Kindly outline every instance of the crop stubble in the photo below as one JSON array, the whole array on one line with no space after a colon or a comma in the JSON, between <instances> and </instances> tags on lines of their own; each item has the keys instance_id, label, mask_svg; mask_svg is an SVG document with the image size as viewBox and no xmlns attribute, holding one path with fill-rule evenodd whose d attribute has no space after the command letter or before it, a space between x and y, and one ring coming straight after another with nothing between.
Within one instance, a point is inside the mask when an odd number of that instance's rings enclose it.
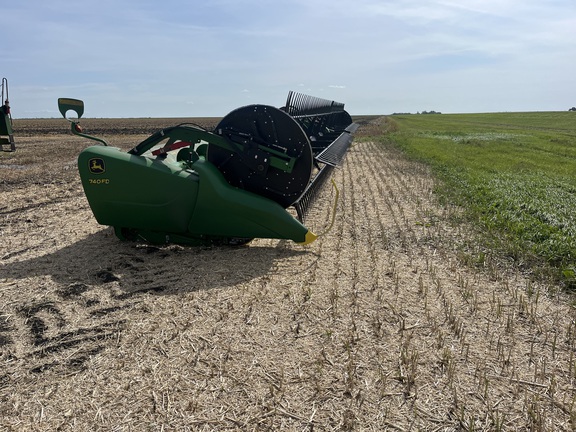
<instances>
[{"instance_id":1,"label":"crop stubble","mask_svg":"<svg viewBox=\"0 0 576 432\"><path fill-rule=\"evenodd\" d=\"M50 181L41 175L45 168L28 178L23 174L0 190L0 425L3 430L241 430L410 430L571 430L574 417L574 314L566 296L533 283L513 270L464 267L459 261L459 248L469 229L449 223L457 209L442 207L434 200L434 181L425 167L408 161L395 149L372 142L356 142L333 177L340 191L334 227L307 248L278 240L257 240L242 248L155 246L118 242L110 229L96 225L68 160L74 157L57 143L68 139L67 146L79 149L87 142L66 136L52 136L54 151L29 164L32 173L40 162L51 171ZM328 225L335 191L327 186L308 222L315 231L323 232ZM130 147L139 138L109 131L111 139Z\"/></svg>"}]
</instances>

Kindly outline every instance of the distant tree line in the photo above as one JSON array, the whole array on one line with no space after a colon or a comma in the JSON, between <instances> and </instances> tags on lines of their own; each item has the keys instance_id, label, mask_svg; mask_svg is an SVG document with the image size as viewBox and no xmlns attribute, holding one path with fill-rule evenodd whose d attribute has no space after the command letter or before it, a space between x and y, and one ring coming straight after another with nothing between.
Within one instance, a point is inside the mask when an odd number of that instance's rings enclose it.
<instances>
[{"instance_id":1,"label":"distant tree line","mask_svg":"<svg viewBox=\"0 0 576 432\"><path fill-rule=\"evenodd\" d=\"M418 112L415 114L441 114L441 112L432 110L433 111L426 111ZM413 113L405 113L399 112L395 112L391 114L394 115L410 115Z\"/></svg>"},{"instance_id":2,"label":"distant tree line","mask_svg":"<svg viewBox=\"0 0 576 432\"><path fill-rule=\"evenodd\" d=\"M432 110L433 111L426 111L418 112L415 114L441 114L441 112ZM394 115L410 115L413 113L405 112L395 112L391 114ZM576 112L576 107L572 107L567 111L571 111Z\"/></svg>"}]
</instances>

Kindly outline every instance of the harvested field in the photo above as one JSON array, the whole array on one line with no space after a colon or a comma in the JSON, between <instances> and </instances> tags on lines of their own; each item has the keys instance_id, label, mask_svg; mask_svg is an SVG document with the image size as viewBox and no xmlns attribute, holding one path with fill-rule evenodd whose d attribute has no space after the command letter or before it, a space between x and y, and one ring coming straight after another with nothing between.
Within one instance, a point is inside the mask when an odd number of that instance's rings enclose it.
<instances>
[{"instance_id":1,"label":"harvested field","mask_svg":"<svg viewBox=\"0 0 576 432\"><path fill-rule=\"evenodd\" d=\"M90 142L66 133L66 121L16 120L14 126L18 152L0 155L0 431L76 431L323 430L424 431L477 430L560 431L576 428L574 345L576 341L575 315L571 298L552 287L541 286L513 270L489 265L472 268L461 264L461 250L475 228L452 224L457 209L440 206L433 193L434 181L426 167L410 161L395 149L367 140L357 140L333 176L340 193L334 227L306 248L287 241L257 239L244 248L157 246L117 241L110 228L97 225L82 192L75 165L78 152ZM113 144L128 149L159 128L173 123L166 119L84 120L89 133L101 134ZM335 194L328 184L307 223L315 231L322 234L329 226ZM358 135L369 135L385 128L385 118L365 119Z\"/></svg>"}]
</instances>

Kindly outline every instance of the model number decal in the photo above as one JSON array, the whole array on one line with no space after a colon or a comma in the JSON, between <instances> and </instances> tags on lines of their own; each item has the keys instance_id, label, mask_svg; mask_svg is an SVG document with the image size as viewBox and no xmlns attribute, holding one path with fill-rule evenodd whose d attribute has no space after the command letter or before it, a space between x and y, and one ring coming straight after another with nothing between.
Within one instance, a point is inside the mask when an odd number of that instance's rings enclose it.
<instances>
[{"instance_id":1,"label":"model number decal","mask_svg":"<svg viewBox=\"0 0 576 432\"><path fill-rule=\"evenodd\" d=\"M89 184L99 185L104 184L108 184L110 183L110 179L105 178L99 179L94 179L90 178L89 180Z\"/></svg>"}]
</instances>

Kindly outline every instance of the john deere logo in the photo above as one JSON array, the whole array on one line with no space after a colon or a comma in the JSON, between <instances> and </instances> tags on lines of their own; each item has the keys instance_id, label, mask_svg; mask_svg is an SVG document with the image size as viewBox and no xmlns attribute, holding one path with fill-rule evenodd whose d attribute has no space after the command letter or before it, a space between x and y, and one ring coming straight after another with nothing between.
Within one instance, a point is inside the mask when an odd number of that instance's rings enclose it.
<instances>
[{"instance_id":1,"label":"john deere logo","mask_svg":"<svg viewBox=\"0 0 576 432\"><path fill-rule=\"evenodd\" d=\"M103 159L99 158L93 158L89 160L89 171L93 174L101 174L105 172L105 164Z\"/></svg>"}]
</instances>

